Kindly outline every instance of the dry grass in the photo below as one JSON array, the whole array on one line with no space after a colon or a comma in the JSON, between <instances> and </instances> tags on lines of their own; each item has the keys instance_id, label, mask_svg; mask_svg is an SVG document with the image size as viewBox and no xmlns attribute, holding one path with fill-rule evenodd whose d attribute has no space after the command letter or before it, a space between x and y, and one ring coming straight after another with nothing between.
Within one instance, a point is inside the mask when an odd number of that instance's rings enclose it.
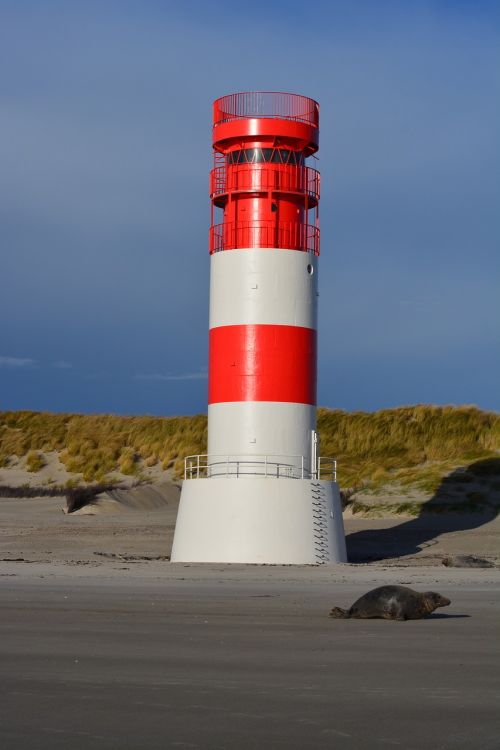
<instances>
[{"instance_id":1,"label":"dry grass","mask_svg":"<svg viewBox=\"0 0 500 750\"><path fill-rule=\"evenodd\" d=\"M27 455L26 462L26 467L28 472L32 472L34 473L40 471L44 467L46 463L42 455L38 451L34 450L30 450Z\"/></svg>"},{"instance_id":2,"label":"dry grass","mask_svg":"<svg viewBox=\"0 0 500 750\"><path fill-rule=\"evenodd\" d=\"M318 427L321 443L321 454L337 456L340 484L344 487L365 487L373 491L392 482L404 487L416 487L431 493L454 467L495 456L500 448L500 415L470 407L446 407L419 405L368 413L318 409ZM113 415L84 415L56 414L22 411L18 412L0 412L0 466L12 455L23 456L32 452L57 450L67 469L88 482L108 480L111 473L117 471L139 476L141 464L152 466L160 462L163 469L172 468L178 477L182 473L184 456L206 452L207 420L205 415L189 417L121 417Z\"/></svg>"},{"instance_id":3,"label":"dry grass","mask_svg":"<svg viewBox=\"0 0 500 750\"><path fill-rule=\"evenodd\" d=\"M206 452L206 416L161 418L153 417L121 417L113 415L79 415L43 413L23 411L19 412L0 412L0 464L13 455L21 457L32 451L59 451L61 460L69 471L78 475L86 482L101 481L115 470L134 475L138 472L141 459L151 466L160 461L165 468L172 466L179 476L183 469L183 459L185 455Z\"/></svg>"},{"instance_id":4,"label":"dry grass","mask_svg":"<svg viewBox=\"0 0 500 750\"><path fill-rule=\"evenodd\" d=\"M418 405L378 411L373 413L359 412L349 413L324 409L318 409L318 428L321 439L321 454L335 455L338 461L341 486L369 487L372 491L391 482L409 486L416 486L427 492L434 492L443 477L456 466L467 464L477 459L495 456L500 448L500 414L482 411L473 406L445 407Z\"/></svg>"}]
</instances>

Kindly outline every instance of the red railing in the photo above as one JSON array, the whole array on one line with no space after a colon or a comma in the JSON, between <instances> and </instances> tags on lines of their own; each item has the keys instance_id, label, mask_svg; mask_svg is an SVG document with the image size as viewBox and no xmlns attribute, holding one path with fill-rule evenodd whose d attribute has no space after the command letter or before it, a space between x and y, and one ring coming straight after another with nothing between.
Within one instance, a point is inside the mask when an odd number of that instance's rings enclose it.
<instances>
[{"instance_id":1,"label":"red railing","mask_svg":"<svg viewBox=\"0 0 500 750\"><path fill-rule=\"evenodd\" d=\"M244 221L232 222L214 225L210 229L210 253L239 248L280 248L312 252L319 256L319 248L320 232L317 226L293 222L277 222L270 220L260 220L258 221Z\"/></svg>"},{"instance_id":2,"label":"red railing","mask_svg":"<svg viewBox=\"0 0 500 750\"><path fill-rule=\"evenodd\" d=\"M319 124L319 104L312 99L296 94L277 92L242 92L221 97L214 102L213 121L215 125L241 118L270 118L285 119L305 123L317 128Z\"/></svg>"},{"instance_id":3,"label":"red railing","mask_svg":"<svg viewBox=\"0 0 500 750\"><path fill-rule=\"evenodd\" d=\"M210 191L212 199L229 192L241 191L246 192L266 192L271 191L307 194L316 204L319 200L320 186L320 173L315 169L308 167L283 166L279 169L262 165L252 165L253 168L233 166L228 169L225 165L214 167L210 175Z\"/></svg>"}]
</instances>

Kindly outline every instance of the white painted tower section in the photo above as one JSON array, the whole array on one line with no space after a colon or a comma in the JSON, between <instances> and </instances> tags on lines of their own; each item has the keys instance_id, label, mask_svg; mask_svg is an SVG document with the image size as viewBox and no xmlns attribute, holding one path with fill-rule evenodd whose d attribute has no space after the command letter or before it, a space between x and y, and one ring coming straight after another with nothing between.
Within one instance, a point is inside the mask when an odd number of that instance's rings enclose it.
<instances>
[{"instance_id":1,"label":"white painted tower section","mask_svg":"<svg viewBox=\"0 0 500 750\"><path fill-rule=\"evenodd\" d=\"M334 482L256 477L220 478L185 480L183 487L172 553L172 562L199 562L271 564L327 564L346 562L346 550L338 485Z\"/></svg>"},{"instance_id":2,"label":"white painted tower section","mask_svg":"<svg viewBox=\"0 0 500 750\"><path fill-rule=\"evenodd\" d=\"M267 324L293 325L317 329L317 276L318 258L314 253L280 249L247 248L221 253L214 253L211 258L209 327L254 323Z\"/></svg>"}]
</instances>

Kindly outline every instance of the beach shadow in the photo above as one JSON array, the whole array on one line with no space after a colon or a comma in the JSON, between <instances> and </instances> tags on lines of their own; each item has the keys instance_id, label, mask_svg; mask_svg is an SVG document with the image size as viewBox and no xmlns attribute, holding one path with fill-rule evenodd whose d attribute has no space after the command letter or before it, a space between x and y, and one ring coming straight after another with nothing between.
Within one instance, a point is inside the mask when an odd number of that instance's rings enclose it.
<instances>
[{"instance_id":1,"label":"beach shadow","mask_svg":"<svg viewBox=\"0 0 500 750\"><path fill-rule=\"evenodd\" d=\"M424 618L428 620L435 619L458 619L469 618L472 616L468 614L448 614L434 613Z\"/></svg>"},{"instance_id":2,"label":"beach shadow","mask_svg":"<svg viewBox=\"0 0 500 750\"><path fill-rule=\"evenodd\" d=\"M497 517L500 507L500 459L493 458L477 461L467 466L457 468L443 479L435 494L423 506L420 515L387 528L371 529L351 533L346 536L347 553L349 562L360 563L415 555L423 549L434 545L438 536L444 533L462 531L478 528Z\"/></svg>"}]
</instances>

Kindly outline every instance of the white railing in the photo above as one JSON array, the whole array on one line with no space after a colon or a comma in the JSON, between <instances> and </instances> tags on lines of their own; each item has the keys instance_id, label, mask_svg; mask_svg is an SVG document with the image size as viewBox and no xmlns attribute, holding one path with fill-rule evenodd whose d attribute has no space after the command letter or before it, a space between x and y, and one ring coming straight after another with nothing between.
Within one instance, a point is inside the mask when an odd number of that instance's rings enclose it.
<instances>
[{"instance_id":1,"label":"white railing","mask_svg":"<svg viewBox=\"0 0 500 750\"><path fill-rule=\"evenodd\" d=\"M185 457L184 478L189 479L212 478L216 477L237 478L247 476L262 476L272 478L305 479L322 479L336 482L336 472L337 464L335 459L328 457L319 457L314 471L308 468L306 458L302 456L257 455L253 456L217 455L200 454Z\"/></svg>"},{"instance_id":2,"label":"white railing","mask_svg":"<svg viewBox=\"0 0 500 750\"><path fill-rule=\"evenodd\" d=\"M317 461L316 478L319 479L323 479L333 481L337 481L337 461L332 457L318 457Z\"/></svg>"}]
</instances>

